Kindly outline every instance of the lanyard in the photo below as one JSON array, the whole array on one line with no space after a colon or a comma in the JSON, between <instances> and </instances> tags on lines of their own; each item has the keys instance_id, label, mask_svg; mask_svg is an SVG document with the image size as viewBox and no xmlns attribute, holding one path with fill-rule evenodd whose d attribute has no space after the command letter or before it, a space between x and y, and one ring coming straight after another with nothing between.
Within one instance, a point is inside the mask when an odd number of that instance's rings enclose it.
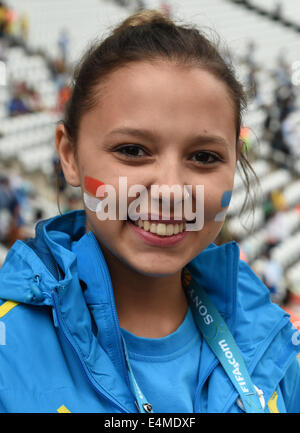
<instances>
[{"instance_id":1,"label":"lanyard","mask_svg":"<svg viewBox=\"0 0 300 433\"><path fill-rule=\"evenodd\" d=\"M135 396L135 402L140 413L153 413L152 405L148 402L146 398L140 389L137 382L135 378L131 367L127 350L124 338L122 337L125 355L125 357L128 369L129 374L129 378L132 390Z\"/></svg>"},{"instance_id":2,"label":"lanyard","mask_svg":"<svg viewBox=\"0 0 300 433\"><path fill-rule=\"evenodd\" d=\"M244 409L247 413L264 413L263 404L260 399L261 397L260 392L253 384L241 353L235 341L224 320L204 290L192 277L188 270L184 269L183 283L193 314L196 323L203 336L213 352L220 362L225 371L238 393L242 402Z\"/></svg>"},{"instance_id":3,"label":"lanyard","mask_svg":"<svg viewBox=\"0 0 300 433\"><path fill-rule=\"evenodd\" d=\"M183 284L193 315L195 322L206 341L218 359L239 395L244 409L248 413L264 413L263 405L260 399L259 391L253 384L241 353L235 341L224 320L204 290L192 277L189 271L185 267L183 275ZM140 389L132 371L125 342L123 338L124 351L129 374L129 378L139 412L144 413L153 413L152 405L148 402L145 396Z\"/></svg>"}]
</instances>

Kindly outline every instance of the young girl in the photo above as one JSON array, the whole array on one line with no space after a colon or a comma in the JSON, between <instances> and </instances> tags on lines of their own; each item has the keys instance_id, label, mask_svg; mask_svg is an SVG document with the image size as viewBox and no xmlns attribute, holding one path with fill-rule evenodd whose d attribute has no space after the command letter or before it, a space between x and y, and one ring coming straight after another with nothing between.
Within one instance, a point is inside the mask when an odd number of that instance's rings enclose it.
<instances>
[{"instance_id":1,"label":"young girl","mask_svg":"<svg viewBox=\"0 0 300 433\"><path fill-rule=\"evenodd\" d=\"M156 11L145 11L128 18L105 40L88 51L75 73L74 84L63 122L57 128L57 149L66 180L71 186L81 186L85 210L69 212L38 224L35 238L27 242L17 241L11 249L0 272L2 343L0 349L0 407L3 412L183 412L298 412L300 408L300 376L296 355L299 350L298 331L290 324L288 314L270 302L268 290L240 257L238 245L234 241L218 247L213 243L221 229L230 200L237 163L248 167L240 138L241 116L245 101L242 88L214 45L196 29L178 25ZM154 199L152 185L168 187L171 192L168 212L166 196L161 190ZM179 217L177 213L188 201L193 208ZM143 213L135 207L138 196ZM170 188L179 187L179 196ZM108 208L108 218L102 218Z\"/></svg>"}]
</instances>

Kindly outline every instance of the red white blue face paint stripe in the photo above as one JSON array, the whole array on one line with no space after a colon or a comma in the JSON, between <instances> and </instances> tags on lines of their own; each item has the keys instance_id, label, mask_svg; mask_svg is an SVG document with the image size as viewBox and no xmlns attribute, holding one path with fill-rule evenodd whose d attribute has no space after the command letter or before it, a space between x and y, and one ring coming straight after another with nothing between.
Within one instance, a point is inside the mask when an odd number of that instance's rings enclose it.
<instances>
[{"instance_id":1,"label":"red white blue face paint stripe","mask_svg":"<svg viewBox=\"0 0 300 433\"><path fill-rule=\"evenodd\" d=\"M104 198L105 192L105 184L102 182L94 178L87 176L85 176L84 181L84 185L85 189L92 195L87 194L84 190L83 198L85 205L89 210L95 212L97 211L101 211L101 208L102 202L101 198Z\"/></svg>"},{"instance_id":2,"label":"red white blue face paint stripe","mask_svg":"<svg viewBox=\"0 0 300 433\"><path fill-rule=\"evenodd\" d=\"M225 220L229 204L230 204L231 199L232 195L232 191L230 190L228 190L223 193L221 201L221 207L224 208L224 209L217 214L215 218L215 222L224 222Z\"/></svg>"}]
</instances>

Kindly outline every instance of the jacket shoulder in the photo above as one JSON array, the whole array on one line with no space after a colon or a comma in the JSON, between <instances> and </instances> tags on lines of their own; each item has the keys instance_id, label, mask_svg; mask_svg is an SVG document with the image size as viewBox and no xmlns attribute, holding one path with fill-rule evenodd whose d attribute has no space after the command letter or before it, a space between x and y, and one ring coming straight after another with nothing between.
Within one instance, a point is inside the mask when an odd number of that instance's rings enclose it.
<instances>
[{"instance_id":1,"label":"jacket shoulder","mask_svg":"<svg viewBox=\"0 0 300 433\"><path fill-rule=\"evenodd\" d=\"M295 357L280 384L280 388L283 398L285 402L286 408L287 413L300 413L300 359Z\"/></svg>"},{"instance_id":2,"label":"jacket shoulder","mask_svg":"<svg viewBox=\"0 0 300 433\"><path fill-rule=\"evenodd\" d=\"M253 315L254 323L257 322L258 318L262 318L265 322L267 313L271 315L273 320L277 318L278 319L290 316L285 311L271 300L270 291L259 277L245 261L239 259L238 270L237 289L236 293L237 311ZM258 315L255 320L255 314Z\"/></svg>"}]
</instances>

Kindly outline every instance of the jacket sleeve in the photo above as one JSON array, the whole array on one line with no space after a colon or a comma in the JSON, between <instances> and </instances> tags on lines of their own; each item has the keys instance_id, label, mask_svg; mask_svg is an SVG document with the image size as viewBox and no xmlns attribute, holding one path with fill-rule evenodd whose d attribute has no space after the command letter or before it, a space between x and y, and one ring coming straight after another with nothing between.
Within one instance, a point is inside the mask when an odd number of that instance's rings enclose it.
<instances>
[{"instance_id":1,"label":"jacket sleeve","mask_svg":"<svg viewBox=\"0 0 300 433\"><path fill-rule=\"evenodd\" d=\"M299 358L295 358L291 365L287 371L286 374L280 383L280 387L285 403L287 413L300 413L300 369Z\"/></svg>"}]
</instances>

